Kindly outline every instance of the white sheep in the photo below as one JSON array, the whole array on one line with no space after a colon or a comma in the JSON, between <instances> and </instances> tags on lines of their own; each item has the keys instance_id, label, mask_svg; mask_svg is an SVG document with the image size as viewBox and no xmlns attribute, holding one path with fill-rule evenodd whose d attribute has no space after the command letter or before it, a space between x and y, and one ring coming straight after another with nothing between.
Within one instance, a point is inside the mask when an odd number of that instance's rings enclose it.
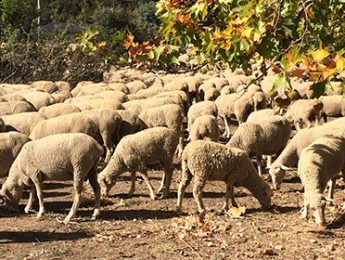
<instances>
[{"instance_id":1,"label":"white sheep","mask_svg":"<svg viewBox=\"0 0 345 260\"><path fill-rule=\"evenodd\" d=\"M345 116L345 100L342 95L335 95L331 96L321 96L319 99L321 103L322 101L323 107L321 111L321 115L324 119L325 122L327 122L327 117L338 117Z\"/></svg>"},{"instance_id":2,"label":"white sheep","mask_svg":"<svg viewBox=\"0 0 345 260\"><path fill-rule=\"evenodd\" d=\"M234 115L234 109L233 107L234 103L238 98L239 97L237 93L233 93L226 95L222 95L217 98L215 102L218 111L218 115L224 122L225 127L225 131L223 135L225 138L229 138L231 135L230 129L229 125L230 125L231 116Z\"/></svg>"},{"instance_id":3,"label":"white sheep","mask_svg":"<svg viewBox=\"0 0 345 260\"><path fill-rule=\"evenodd\" d=\"M335 134L331 135L326 135L316 140L304 149L302 150L298 165L298 174L304 187L304 205L302 213L302 218L308 218L308 208L312 209L317 224L321 226L325 226L325 216L324 209L325 211L326 200L323 194L329 180L332 180L334 186L338 174L342 171L344 178L345 176L345 138L344 132L339 135ZM345 202L344 204L344 210L345 208Z\"/></svg>"},{"instance_id":4,"label":"white sheep","mask_svg":"<svg viewBox=\"0 0 345 260\"><path fill-rule=\"evenodd\" d=\"M32 104L37 111L42 107L44 106L48 106L52 104L54 104L55 101L51 94L47 93L48 92L36 91L32 91L20 94L23 97L31 104Z\"/></svg>"},{"instance_id":5,"label":"white sheep","mask_svg":"<svg viewBox=\"0 0 345 260\"><path fill-rule=\"evenodd\" d=\"M289 139L291 132L291 127L287 119L281 116L273 116L266 119L267 120L262 120L255 123L248 122L241 124L233 136L227 144L227 146L236 147L243 150L247 152L249 156L255 155L258 167L258 171L260 176L262 176L262 155L270 155L279 154L285 147Z\"/></svg>"},{"instance_id":6,"label":"white sheep","mask_svg":"<svg viewBox=\"0 0 345 260\"><path fill-rule=\"evenodd\" d=\"M54 103L62 103L66 100L73 97L71 93L69 92L71 91L65 90L62 90L55 92L50 95L53 97L54 101Z\"/></svg>"},{"instance_id":7,"label":"white sheep","mask_svg":"<svg viewBox=\"0 0 345 260\"><path fill-rule=\"evenodd\" d=\"M121 174L127 171L132 172L132 183L129 195L133 194L135 187L135 172L140 171L150 191L150 195L152 199L155 199L155 195L146 172L148 166L155 164L160 164L164 169L163 177L159 191L163 191L162 198L166 198L168 196L173 172L173 157L177 147L178 141L178 135L172 130L165 127L156 127L141 131L141 132L123 137L118 144L112 157L109 163L106 167L97 177L101 187L102 195L107 196L111 187L115 184L116 178Z\"/></svg>"},{"instance_id":8,"label":"white sheep","mask_svg":"<svg viewBox=\"0 0 345 260\"><path fill-rule=\"evenodd\" d=\"M207 101L215 101L220 94L219 90L215 88L211 88L207 90L206 89L204 96L204 100Z\"/></svg>"},{"instance_id":9,"label":"white sheep","mask_svg":"<svg viewBox=\"0 0 345 260\"><path fill-rule=\"evenodd\" d=\"M132 81L126 84L126 85L129 90L130 94L134 94L138 92L138 91L142 89L146 89L147 87L147 86L144 82L139 80L134 80L136 81Z\"/></svg>"},{"instance_id":10,"label":"white sheep","mask_svg":"<svg viewBox=\"0 0 345 260\"><path fill-rule=\"evenodd\" d=\"M270 167L269 171L272 181L272 185L274 189L279 189L285 175L285 171L290 169L296 165L297 165L299 156L300 156L302 150L309 145L314 141L324 135L329 134L339 129L343 129L345 135L345 118L339 118L320 126L300 130L291 140L282 152L273 163Z\"/></svg>"},{"instance_id":11,"label":"white sheep","mask_svg":"<svg viewBox=\"0 0 345 260\"><path fill-rule=\"evenodd\" d=\"M69 213L63 221L66 225L75 214L81 202L83 189L83 182L88 179L92 187L95 194L95 208L91 219L94 219L100 215L100 188L97 179L97 165L100 157L103 151L102 147L92 138L84 134L78 133L71 134L62 134L50 136L42 139L26 143L12 165L8 177L2 187L0 193L3 203L11 207L16 207L21 199L23 191L25 185L32 186L28 203L24 212L29 213L32 209L34 198L37 196L39 203L39 210L36 218L41 218L45 212L42 189L42 182L46 180L68 180L72 179L74 183L74 200Z\"/></svg>"},{"instance_id":12,"label":"white sheep","mask_svg":"<svg viewBox=\"0 0 345 260\"><path fill-rule=\"evenodd\" d=\"M293 122L295 126L296 130L300 130L303 123L306 124L307 128L311 128L312 124L317 125L319 125L320 121L320 117L321 113L320 113L323 107L323 103L317 100L312 100L300 99L291 104L286 114L285 115L286 118L292 119Z\"/></svg>"},{"instance_id":13,"label":"white sheep","mask_svg":"<svg viewBox=\"0 0 345 260\"><path fill-rule=\"evenodd\" d=\"M20 113L16 114L3 116L1 117L4 122L6 126L6 131L16 131L26 135L29 136L36 125L40 122L46 119L44 116L37 112L23 112L25 113Z\"/></svg>"},{"instance_id":14,"label":"white sheep","mask_svg":"<svg viewBox=\"0 0 345 260\"><path fill-rule=\"evenodd\" d=\"M182 157L182 179L179 185L178 190L177 209L179 212L182 208L182 201L185 191L193 176L194 179L193 195L198 207L199 212L204 214L205 210L202 200L202 192L206 181L224 181L226 185L225 201L223 209L228 210L228 205L230 197L233 206L237 207L233 192L234 185L238 185L244 187L250 191L263 207L269 207L271 200L271 190L268 184L263 181L258 174L252 164L249 158L245 152L239 149L230 147L210 141L198 140L188 144L185 148Z\"/></svg>"},{"instance_id":15,"label":"white sheep","mask_svg":"<svg viewBox=\"0 0 345 260\"><path fill-rule=\"evenodd\" d=\"M127 135L136 133L144 129L144 125L142 121L140 119L137 113L131 112L133 111L123 110L116 110L116 112L120 115L121 119L119 124L116 139L116 141L114 142L118 143L121 139L123 137Z\"/></svg>"},{"instance_id":16,"label":"white sheep","mask_svg":"<svg viewBox=\"0 0 345 260\"><path fill-rule=\"evenodd\" d=\"M12 164L19 153L23 145L29 141L31 140L25 135L17 132L7 132L5 133L0 133L0 166L1 164L0 171L0 178L6 177L8 176L8 172Z\"/></svg>"},{"instance_id":17,"label":"white sheep","mask_svg":"<svg viewBox=\"0 0 345 260\"><path fill-rule=\"evenodd\" d=\"M43 107L37 112L46 118L51 118L63 115L68 114L79 112L81 111L78 107L73 104L63 103L59 103L44 107Z\"/></svg>"},{"instance_id":18,"label":"white sheep","mask_svg":"<svg viewBox=\"0 0 345 260\"><path fill-rule=\"evenodd\" d=\"M25 112L32 112L37 110L29 103L25 101L11 101L9 102L0 102L0 116L5 115L10 115Z\"/></svg>"},{"instance_id":19,"label":"white sheep","mask_svg":"<svg viewBox=\"0 0 345 260\"><path fill-rule=\"evenodd\" d=\"M144 109L139 115L139 119L142 121L145 128L149 128L161 126L164 126L175 131L175 133L179 136L178 155L180 158L183 150L183 111L180 106L173 104L160 106L148 109Z\"/></svg>"},{"instance_id":20,"label":"white sheep","mask_svg":"<svg viewBox=\"0 0 345 260\"><path fill-rule=\"evenodd\" d=\"M37 91L41 91L46 92L51 94L56 91L58 90L58 88L56 84L54 82L50 81L37 81L31 84L32 89L33 88L37 90Z\"/></svg>"},{"instance_id":21,"label":"white sheep","mask_svg":"<svg viewBox=\"0 0 345 260\"><path fill-rule=\"evenodd\" d=\"M199 116L193 123L190 131L189 136L190 141L193 141L201 139L218 142L219 138L219 129L217 121L217 118L211 115L202 115L204 116Z\"/></svg>"},{"instance_id":22,"label":"white sheep","mask_svg":"<svg viewBox=\"0 0 345 260\"><path fill-rule=\"evenodd\" d=\"M277 115L280 112L275 109L267 108L265 109L264 109L252 112L248 117L246 122L252 122L254 123L262 120L266 120L269 117Z\"/></svg>"},{"instance_id":23,"label":"white sheep","mask_svg":"<svg viewBox=\"0 0 345 260\"><path fill-rule=\"evenodd\" d=\"M212 115L216 117L218 116L218 111L217 107L215 103L211 101L204 101L193 104L191 107L190 107L187 114L188 122L188 131L190 131L190 129L195 119L202 115Z\"/></svg>"}]
</instances>

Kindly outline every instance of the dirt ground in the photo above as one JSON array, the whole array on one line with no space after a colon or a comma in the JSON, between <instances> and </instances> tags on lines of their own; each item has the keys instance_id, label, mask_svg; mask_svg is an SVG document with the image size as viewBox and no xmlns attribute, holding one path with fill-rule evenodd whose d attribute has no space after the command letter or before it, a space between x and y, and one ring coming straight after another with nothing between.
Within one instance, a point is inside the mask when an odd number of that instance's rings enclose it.
<instances>
[{"instance_id":1,"label":"dirt ground","mask_svg":"<svg viewBox=\"0 0 345 260\"><path fill-rule=\"evenodd\" d=\"M176 199L176 191L181 171L177 168L174 173L174 180L172 184L172 193L168 199L152 201L148 195L148 190L144 182L137 180L137 191L131 199L127 196L130 186L129 175L124 175L111 191L111 197L102 201L102 215L99 220L90 221L94 201L89 184L85 184L84 200L78 212L75 222L65 226L58 221L66 216L72 202L72 183L60 182L49 182L44 185L44 192L48 211L43 220L36 220L35 214L25 215L23 210L28 194L26 193L20 205L20 213L10 213L0 207L0 259L172 259L325 259L345 259L345 214L341 212L342 201L345 197L345 183L339 180L336 188L334 206L327 206L328 229L320 231L312 220L305 222L299 218L299 211L303 202L303 189L294 173L289 173L280 191L276 192L273 197L274 208L270 211L263 211L258 202L245 189L235 188L235 195L238 203L246 208L245 216L237 217L221 213L221 209L225 187L224 183L212 182L208 183L204 192L204 199L208 212L204 220L200 219L196 213L196 205L191 192L192 184L188 187L183 206L184 214L179 216L175 211ZM161 177L161 171L150 171L152 183L157 190Z\"/></svg>"}]
</instances>

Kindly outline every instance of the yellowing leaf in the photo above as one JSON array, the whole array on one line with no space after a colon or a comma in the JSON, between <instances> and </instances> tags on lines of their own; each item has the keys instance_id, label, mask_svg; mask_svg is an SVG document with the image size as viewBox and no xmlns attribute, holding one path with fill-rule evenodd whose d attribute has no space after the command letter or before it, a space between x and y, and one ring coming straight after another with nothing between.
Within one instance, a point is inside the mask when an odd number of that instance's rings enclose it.
<instances>
[{"instance_id":1,"label":"yellowing leaf","mask_svg":"<svg viewBox=\"0 0 345 260\"><path fill-rule=\"evenodd\" d=\"M107 42L105 41L100 41L102 42L98 43L98 47L102 47L106 46Z\"/></svg>"},{"instance_id":2,"label":"yellowing leaf","mask_svg":"<svg viewBox=\"0 0 345 260\"><path fill-rule=\"evenodd\" d=\"M321 47L318 50L314 51L311 52L311 55L314 61L319 62L320 62L326 58L330 53L326 50Z\"/></svg>"},{"instance_id":3,"label":"yellowing leaf","mask_svg":"<svg viewBox=\"0 0 345 260\"><path fill-rule=\"evenodd\" d=\"M239 217L244 216L244 215L246 211L246 207L244 206L240 207L231 207L228 211L229 214L234 217Z\"/></svg>"}]
</instances>

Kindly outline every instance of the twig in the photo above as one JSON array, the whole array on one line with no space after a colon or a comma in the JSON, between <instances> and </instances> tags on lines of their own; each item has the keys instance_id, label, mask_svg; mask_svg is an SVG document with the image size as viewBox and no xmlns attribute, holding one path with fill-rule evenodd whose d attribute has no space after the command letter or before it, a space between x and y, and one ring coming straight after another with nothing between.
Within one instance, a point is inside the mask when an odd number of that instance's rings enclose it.
<instances>
[{"instance_id":1,"label":"twig","mask_svg":"<svg viewBox=\"0 0 345 260\"><path fill-rule=\"evenodd\" d=\"M189 244L184 240L181 238L177 236L176 237L181 241L189 248L197 255L199 259L203 259L201 255Z\"/></svg>"}]
</instances>

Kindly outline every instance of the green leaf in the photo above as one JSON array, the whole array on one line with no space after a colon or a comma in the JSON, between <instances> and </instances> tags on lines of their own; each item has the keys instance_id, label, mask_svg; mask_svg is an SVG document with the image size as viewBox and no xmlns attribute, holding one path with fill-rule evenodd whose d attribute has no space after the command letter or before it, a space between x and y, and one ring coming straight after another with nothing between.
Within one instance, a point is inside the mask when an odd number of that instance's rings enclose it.
<instances>
[{"instance_id":1,"label":"green leaf","mask_svg":"<svg viewBox=\"0 0 345 260\"><path fill-rule=\"evenodd\" d=\"M156 47L154 51L155 60L159 60L160 57L164 51L165 47L166 46L160 45Z\"/></svg>"},{"instance_id":2,"label":"green leaf","mask_svg":"<svg viewBox=\"0 0 345 260\"><path fill-rule=\"evenodd\" d=\"M311 89L312 89L314 93L313 96L314 98L318 98L324 94L327 90L329 82L328 80L324 80L324 81L314 83L311 85Z\"/></svg>"},{"instance_id":3,"label":"green leaf","mask_svg":"<svg viewBox=\"0 0 345 260\"><path fill-rule=\"evenodd\" d=\"M281 73L276 79L273 84L272 90L270 91L274 92L281 88L286 89L291 89L291 83L289 78L287 74L284 72L285 73Z\"/></svg>"}]
</instances>

